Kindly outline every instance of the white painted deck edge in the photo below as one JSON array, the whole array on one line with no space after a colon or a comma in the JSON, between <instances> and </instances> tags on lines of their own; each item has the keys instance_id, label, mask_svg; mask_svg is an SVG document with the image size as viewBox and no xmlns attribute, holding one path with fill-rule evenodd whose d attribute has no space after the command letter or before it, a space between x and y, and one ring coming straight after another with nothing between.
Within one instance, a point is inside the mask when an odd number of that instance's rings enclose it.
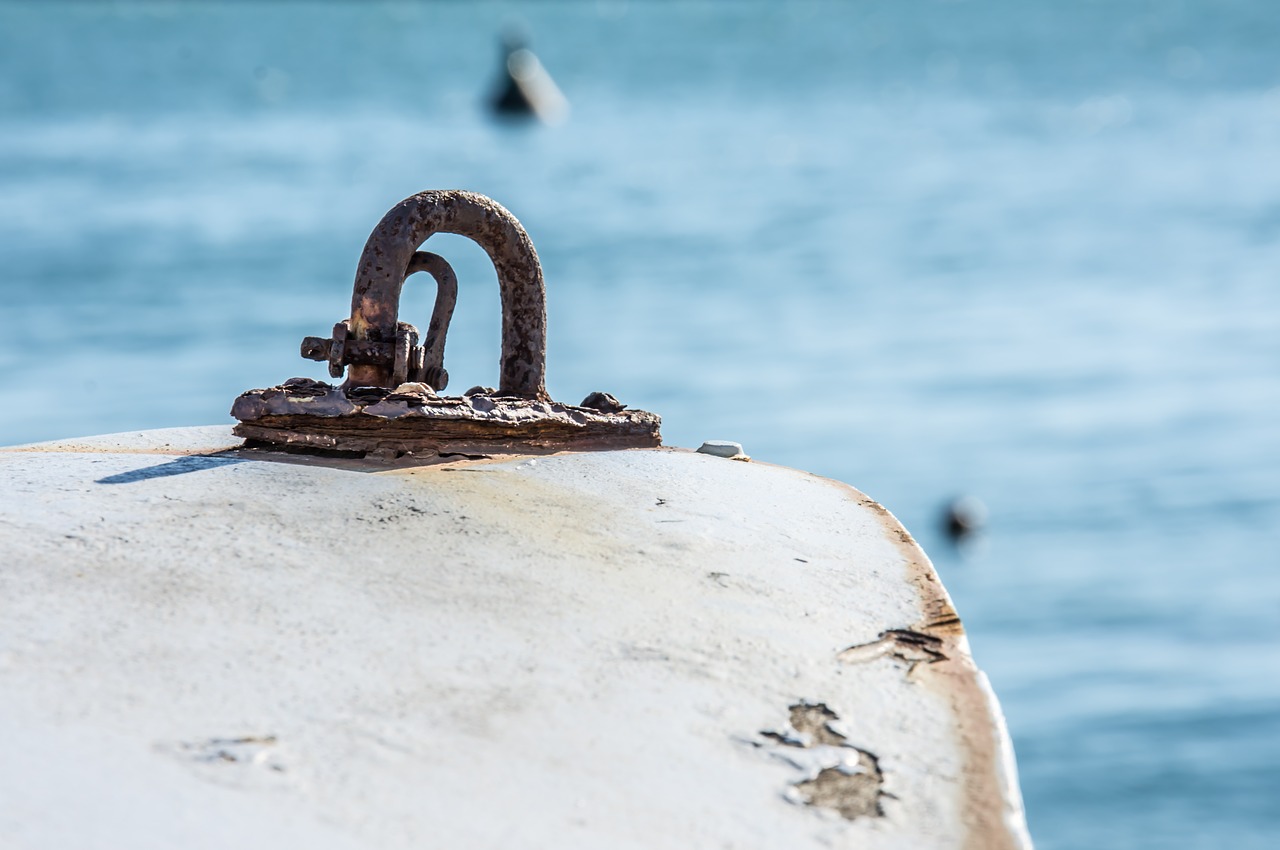
<instances>
[{"instance_id":1,"label":"white painted deck edge","mask_svg":"<svg viewBox=\"0 0 1280 850\"><path fill-rule=\"evenodd\" d=\"M975 666L949 600L925 555L887 511L850 487L792 470L671 450L637 450L396 469L222 452L238 443L224 426L125 434L0 449L6 488L0 502L0 730L15 744L0 779L0 842L7 847L444 846L600 847L1029 847L1008 734L987 680ZM883 773L883 816L845 817L804 804L795 784L859 750L874 754ZM910 649L843 664L836 655L894 629L935 637L945 660L912 662ZM790 705L826 704L844 746L787 746Z\"/></svg>"}]
</instances>

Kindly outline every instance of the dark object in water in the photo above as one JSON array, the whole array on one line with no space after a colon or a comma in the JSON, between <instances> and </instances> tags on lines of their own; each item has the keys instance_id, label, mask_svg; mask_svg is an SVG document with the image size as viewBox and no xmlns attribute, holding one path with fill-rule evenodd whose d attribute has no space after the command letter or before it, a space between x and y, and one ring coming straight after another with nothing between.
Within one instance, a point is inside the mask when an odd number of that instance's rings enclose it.
<instances>
[{"instance_id":1,"label":"dark object in water","mask_svg":"<svg viewBox=\"0 0 1280 850\"><path fill-rule=\"evenodd\" d=\"M568 113L568 102L534 53L528 48L526 39L518 32L508 32L502 39L502 65L498 89L491 102L492 109L499 115L512 118L535 118L546 123L557 123Z\"/></svg>"},{"instance_id":2,"label":"dark object in water","mask_svg":"<svg viewBox=\"0 0 1280 850\"><path fill-rule=\"evenodd\" d=\"M986 523L988 513L985 503L973 496L963 496L951 501L944 510L942 526L947 537L954 543L960 543L983 529Z\"/></svg>"}]
</instances>

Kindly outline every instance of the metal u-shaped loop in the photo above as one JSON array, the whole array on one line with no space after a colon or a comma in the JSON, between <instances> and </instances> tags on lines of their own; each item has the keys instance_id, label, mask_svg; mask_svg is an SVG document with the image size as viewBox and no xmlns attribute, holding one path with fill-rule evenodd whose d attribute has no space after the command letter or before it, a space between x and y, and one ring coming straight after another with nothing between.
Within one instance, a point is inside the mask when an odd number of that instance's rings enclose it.
<instances>
[{"instance_id":1,"label":"metal u-shaped loop","mask_svg":"<svg viewBox=\"0 0 1280 850\"><path fill-rule=\"evenodd\" d=\"M413 256L405 273L404 282L416 272L427 272L434 278L437 287L434 305L423 348L422 362L411 374L412 379L422 381L437 391L445 389L448 383L448 374L443 365L446 336L456 304L458 287L456 275L451 266L440 256L431 252L417 251Z\"/></svg>"},{"instance_id":2,"label":"metal u-shaped loop","mask_svg":"<svg viewBox=\"0 0 1280 850\"><path fill-rule=\"evenodd\" d=\"M421 192L399 203L384 216L367 241L357 271L352 300L351 332L355 341L392 342L396 339L400 289L416 250L431 235L442 232L466 236L479 244L491 258L497 272L503 312L499 391L503 395L545 399L545 348L546 326L545 289L538 256L526 232L511 213L491 199L475 193L455 190ZM392 371L383 364L352 364L348 373L348 384L388 387Z\"/></svg>"},{"instance_id":3,"label":"metal u-shaped loop","mask_svg":"<svg viewBox=\"0 0 1280 850\"><path fill-rule=\"evenodd\" d=\"M562 448L597 450L661 445L660 418L652 413L627 408L607 393L592 393L579 405L554 404L545 391L546 294L538 258L526 232L511 214L487 197L463 191L434 191L411 196L388 212L368 239L357 272L350 318L336 324L332 338L305 337L299 351L304 358L328 363L331 376L349 375L343 387L303 378L290 379L279 386L242 393L233 406L237 435L275 446L299 446L397 457L409 453L426 455L487 454L489 450L537 453ZM500 390L479 389L461 398L445 398L433 390L444 386L443 351L457 293L456 275L442 258L416 248L438 231L463 235L476 241L493 261L500 287L503 315ZM418 271L429 271L437 280L437 298L425 346L420 346L418 329L399 320L400 298L406 278Z\"/></svg>"}]
</instances>

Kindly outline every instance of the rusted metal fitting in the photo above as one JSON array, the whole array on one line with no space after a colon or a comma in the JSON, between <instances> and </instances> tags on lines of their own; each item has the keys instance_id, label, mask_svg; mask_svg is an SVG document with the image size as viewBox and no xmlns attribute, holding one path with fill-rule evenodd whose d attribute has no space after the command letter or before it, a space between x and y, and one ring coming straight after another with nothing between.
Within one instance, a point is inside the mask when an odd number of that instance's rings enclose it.
<instances>
[{"instance_id":1,"label":"rusted metal fitting","mask_svg":"<svg viewBox=\"0 0 1280 850\"><path fill-rule=\"evenodd\" d=\"M440 255L419 251L413 254L404 279L419 271L429 272L437 282L437 294L425 344L418 346L419 332L414 325L397 321L394 343L353 340L351 318L335 324L331 338L305 337L301 345L301 357L328 363L330 377L341 378L347 365L372 365L390 369L392 387L409 381L422 382L439 391L447 387L448 373L443 367L444 343L457 299L457 278L450 265Z\"/></svg>"},{"instance_id":2,"label":"rusted metal fitting","mask_svg":"<svg viewBox=\"0 0 1280 850\"><path fill-rule=\"evenodd\" d=\"M230 411L241 422L234 431L256 445L389 455L547 451L660 445L660 417L644 411L630 410L607 393L592 393L578 406L551 401L545 389L546 312L543 273L531 240L513 215L491 199L471 192L449 190L421 192L392 207L369 237L357 268L350 317L335 324L331 338L305 337L300 348L303 358L328 363L331 378L348 377L340 387L298 377L276 387L244 392ZM467 236L485 248L497 271L503 311L499 388L473 388L464 397L439 397L449 380L443 364L445 341L457 298L457 277L443 257L417 249L430 236L441 231ZM399 321L400 297L406 278L423 270L437 283L436 300L424 342L416 326Z\"/></svg>"}]
</instances>

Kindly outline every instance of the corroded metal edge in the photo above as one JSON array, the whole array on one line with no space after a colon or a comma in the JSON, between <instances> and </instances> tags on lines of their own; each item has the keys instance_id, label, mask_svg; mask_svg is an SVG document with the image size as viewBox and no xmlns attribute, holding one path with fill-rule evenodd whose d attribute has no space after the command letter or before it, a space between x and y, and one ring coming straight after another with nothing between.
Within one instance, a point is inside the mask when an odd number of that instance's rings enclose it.
<instances>
[{"instance_id":1,"label":"corroded metal edge","mask_svg":"<svg viewBox=\"0 0 1280 850\"><path fill-rule=\"evenodd\" d=\"M403 384L393 392L371 387L347 390L309 379L292 379L281 386L247 391L237 398L230 413L242 422L232 432L250 441L276 446L365 453L426 454L542 453L573 448L595 450L661 446L660 417L646 411L575 406L552 401L511 397L479 392L460 397L440 397L424 384Z\"/></svg>"},{"instance_id":2,"label":"corroded metal edge","mask_svg":"<svg viewBox=\"0 0 1280 850\"><path fill-rule=\"evenodd\" d=\"M587 417L574 410L571 415L548 415L533 426L512 427L503 423L454 420L441 427L441 420L407 417L390 422L358 414L338 419L301 416L266 417L253 423L240 423L231 432L258 447L269 446L373 454L427 454L484 456L492 454L537 455L567 450L603 450L658 447L661 441L655 416L638 412Z\"/></svg>"}]
</instances>

